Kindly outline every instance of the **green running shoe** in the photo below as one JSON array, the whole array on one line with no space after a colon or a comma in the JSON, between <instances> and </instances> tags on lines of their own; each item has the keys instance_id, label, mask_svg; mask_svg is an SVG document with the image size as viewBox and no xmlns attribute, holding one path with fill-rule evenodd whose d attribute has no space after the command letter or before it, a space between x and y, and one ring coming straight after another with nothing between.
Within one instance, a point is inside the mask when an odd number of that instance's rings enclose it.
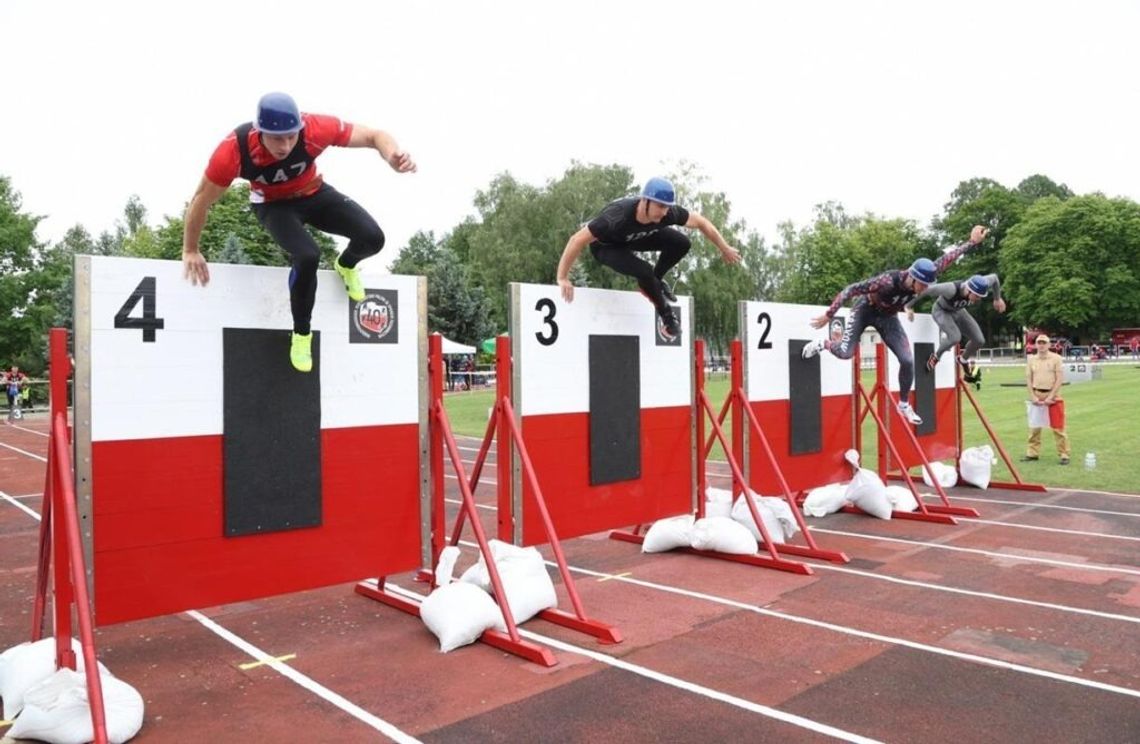
<instances>
[{"instance_id":1,"label":"green running shoe","mask_svg":"<svg viewBox=\"0 0 1140 744\"><path fill-rule=\"evenodd\" d=\"M311 353L312 333L304 335L293 333L291 339L290 359L292 364L296 370L307 373L311 371L313 366Z\"/></svg>"},{"instance_id":2,"label":"green running shoe","mask_svg":"<svg viewBox=\"0 0 1140 744\"><path fill-rule=\"evenodd\" d=\"M358 302L364 299L365 292L358 268L347 268L342 266L338 257L334 263L334 268L344 281L349 298Z\"/></svg>"}]
</instances>

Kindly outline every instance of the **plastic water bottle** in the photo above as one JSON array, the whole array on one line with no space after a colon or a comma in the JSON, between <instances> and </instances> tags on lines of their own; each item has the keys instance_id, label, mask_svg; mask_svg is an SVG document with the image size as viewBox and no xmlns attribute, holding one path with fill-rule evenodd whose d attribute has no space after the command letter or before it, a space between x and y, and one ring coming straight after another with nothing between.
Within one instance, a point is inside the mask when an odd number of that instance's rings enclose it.
<instances>
[{"instance_id":1,"label":"plastic water bottle","mask_svg":"<svg viewBox=\"0 0 1140 744\"><path fill-rule=\"evenodd\" d=\"M1095 470L1097 466L1096 457L1095 452L1088 452L1085 456L1084 465L1086 470Z\"/></svg>"}]
</instances>

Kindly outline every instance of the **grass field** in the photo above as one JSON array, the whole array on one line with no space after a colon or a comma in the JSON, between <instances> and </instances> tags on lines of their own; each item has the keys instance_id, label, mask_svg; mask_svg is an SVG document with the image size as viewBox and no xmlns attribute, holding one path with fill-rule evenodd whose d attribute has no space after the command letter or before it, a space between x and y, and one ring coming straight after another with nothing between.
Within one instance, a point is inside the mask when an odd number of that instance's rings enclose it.
<instances>
[{"instance_id":1,"label":"grass field","mask_svg":"<svg viewBox=\"0 0 1140 744\"><path fill-rule=\"evenodd\" d=\"M985 368L982 387L975 395L995 430L1020 470L1024 480L1052 486L1140 493L1140 368L1132 365L1105 366L1103 380L1066 385L1062 392L1067 408L1067 428L1072 448L1072 464L1065 466L1059 465L1051 432L1043 431L1041 460L1030 463L1016 462L1024 453L1027 434L1025 403L1024 366ZM493 403L493 394L490 390L447 394L445 404L456 433L482 437L486 425L488 409ZM967 403L964 407L966 447L988 443L985 431ZM727 395L728 381L719 376L709 380L707 387L709 397L717 408ZM869 418L864 427L864 462L874 463L875 451L874 424ZM1096 452L1097 468L1091 471L1084 469L1085 452ZM994 474L995 480L1012 480L1000 462ZM714 459L724 459L718 446L713 453ZM1018 383L1019 387L1002 387L1000 383ZM872 378L868 373L864 380L869 384Z\"/></svg>"}]
</instances>

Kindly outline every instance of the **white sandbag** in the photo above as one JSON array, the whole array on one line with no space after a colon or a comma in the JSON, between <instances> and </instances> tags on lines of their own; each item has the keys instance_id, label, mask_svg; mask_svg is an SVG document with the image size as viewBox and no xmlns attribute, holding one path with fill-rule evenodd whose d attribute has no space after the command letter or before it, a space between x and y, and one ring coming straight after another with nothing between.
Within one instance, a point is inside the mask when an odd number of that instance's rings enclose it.
<instances>
[{"instance_id":1,"label":"white sandbag","mask_svg":"<svg viewBox=\"0 0 1140 744\"><path fill-rule=\"evenodd\" d=\"M802 510L804 514L814 517L822 517L837 512L848 504L846 493L847 484L839 483L821 486L811 490L802 504Z\"/></svg>"},{"instance_id":2,"label":"white sandbag","mask_svg":"<svg viewBox=\"0 0 1140 744\"><path fill-rule=\"evenodd\" d=\"M652 525L644 536L642 544L642 553L648 553L664 552L681 547L690 547L692 539L692 532L695 520L694 515L684 515L675 517L659 520Z\"/></svg>"},{"instance_id":3,"label":"white sandbag","mask_svg":"<svg viewBox=\"0 0 1140 744\"><path fill-rule=\"evenodd\" d=\"M32 687L51 676L56 671L55 656L55 637L48 637L32 643L26 642L13 647L0 654L0 696L3 700L3 719L13 720L23 707L24 695ZM77 659L77 668L81 673L86 669L82 651L82 647L78 640L72 637L72 647ZM100 669L106 673L106 668L100 663Z\"/></svg>"},{"instance_id":4,"label":"white sandbag","mask_svg":"<svg viewBox=\"0 0 1140 744\"><path fill-rule=\"evenodd\" d=\"M524 622L543 610L557 606L557 596L542 556L535 547L521 548L492 538L489 544L515 623ZM492 585L481 553L479 562L460 577L461 582L472 583L491 593Z\"/></svg>"},{"instance_id":5,"label":"white sandbag","mask_svg":"<svg viewBox=\"0 0 1140 744\"><path fill-rule=\"evenodd\" d=\"M733 493L729 490L709 487L706 491L705 517L721 517L730 518L733 507Z\"/></svg>"},{"instance_id":6,"label":"white sandbag","mask_svg":"<svg viewBox=\"0 0 1140 744\"><path fill-rule=\"evenodd\" d=\"M971 447L962 451L959 461L959 469L962 481L982 489L987 489L991 479L992 467L997 461L992 449L988 444L978 447Z\"/></svg>"},{"instance_id":7,"label":"white sandbag","mask_svg":"<svg viewBox=\"0 0 1140 744\"><path fill-rule=\"evenodd\" d=\"M445 586L451 583L455 565L461 553L459 546L447 546L441 551L435 572L435 582L436 586Z\"/></svg>"},{"instance_id":8,"label":"white sandbag","mask_svg":"<svg viewBox=\"0 0 1140 744\"><path fill-rule=\"evenodd\" d=\"M908 487L896 485L886 486L886 495L894 511L907 512L913 512L918 510L919 506L918 501Z\"/></svg>"},{"instance_id":9,"label":"white sandbag","mask_svg":"<svg viewBox=\"0 0 1140 744\"><path fill-rule=\"evenodd\" d=\"M489 594L470 583L454 582L435 589L420 605L420 615L428 629L439 639L441 652L446 653L456 648L472 643L480 637L484 631L494 628L505 632L506 629L501 610Z\"/></svg>"},{"instance_id":10,"label":"white sandbag","mask_svg":"<svg viewBox=\"0 0 1140 744\"><path fill-rule=\"evenodd\" d=\"M798 525L787 501L782 498L758 496L753 492L749 492L765 526L774 543L783 544L798 532ZM746 501L742 498L738 500L732 511L732 518L750 531L759 543L763 539Z\"/></svg>"},{"instance_id":11,"label":"white sandbag","mask_svg":"<svg viewBox=\"0 0 1140 744\"><path fill-rule=\"evenodd\" d=\"M24 697L24 708L8 733L14 739L35 739L54 744L85 744L95 739L85 675L67 668L59 670L27 691ZM121 744L133 738L142 727L145 709L143 698L135 688L103 670L100 676L108 741L112 744Z\"/></svg>"},{"instance_id":12,"label":"white sandbag","mask_svg":"<svg viewBox=\"0 0 1140 744\"><path fill-rule=\"evenodd\" d=\"M1050 428L1049 415L1049 406L1036 403L1030 401L1026 401L1027 411L1027 422L1029 428Z\"/></svg>"},{"instance_id":13,"label":"white sandbag","mask_svg":"<svg viewBox=\"0 0 1140 744\"><path fill-rule=\"evenodd\" d=\"M847 500L866 513L881 519L890 519L892 508L887 496L885 486L876 472L861 467L847 487L846 494Z\"/></svg>"},{"instance_id":14,"label":"white sandbag","mask_svg":"<svg viewBox=\"0 0 1140 744\"><path fill-rule=\"evenodd\" d=\"M693 530L693 538L691 546L695 549L713 551L731 554L755 554L759 548L756 538L742 525L730 518L720 517L706 517L695 522Z\"/></svg>"},{"instance_id":15,"label":"white sandbag","mask_svg":"<svg viewBox=\"0 0 1140 744\"><path fill-rule=\"evenodd\" d=\"M935 474L938 483L944 488L954 487L957 484L958 476L956 469L952 466L946 464L939 461L932 461L930 465ZM934 481L931 480L930 475L926 467L921 467L924 484L934 488Z\"/></svg>"}]
</instances>

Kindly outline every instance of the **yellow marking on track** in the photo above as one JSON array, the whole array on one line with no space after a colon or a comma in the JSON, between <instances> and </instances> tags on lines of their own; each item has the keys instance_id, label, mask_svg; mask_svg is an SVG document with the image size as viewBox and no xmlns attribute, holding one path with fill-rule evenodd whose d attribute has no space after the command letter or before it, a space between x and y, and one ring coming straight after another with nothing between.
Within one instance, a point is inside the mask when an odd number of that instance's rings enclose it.
<instances>
[{"instance_id":1,"label":"yellow marking on track","mask_svg":"<svg viewBox=\"0 0 1140 744\"><path fill-rule=\"evenodd\" d=\"M267 659L260 661L244 663L239 665L239 669L246 671L267 664L274 662L285 662L296 658L296 654L294 653L279 657Z\"/></svg>"},{"instance_id":2,"label":"yellow marking on track","mask_svg":"<svg viewBox=\"0 0 1140 744\"><path fill-rule=\"evenodd\" d=\"M631 571L619 574L605 576L596 580L598 582L602 582L614 579L624 578L632 575Z\"/></svg>"}]
</instances>

